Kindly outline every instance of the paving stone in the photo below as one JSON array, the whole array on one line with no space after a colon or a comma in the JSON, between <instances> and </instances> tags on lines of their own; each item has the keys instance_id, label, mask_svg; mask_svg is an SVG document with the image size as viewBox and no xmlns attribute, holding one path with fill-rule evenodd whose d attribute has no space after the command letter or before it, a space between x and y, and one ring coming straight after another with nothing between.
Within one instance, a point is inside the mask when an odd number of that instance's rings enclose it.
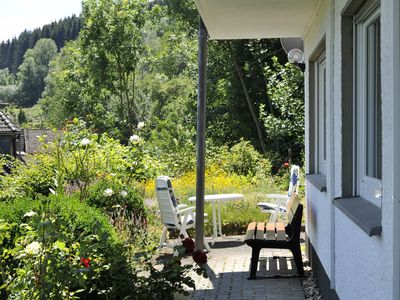
<instances>
[{"instance_id":1,"label":"paving stone","mask_svg":"<svg viewBox=\"0 0 400 300\"><path fill-rule=\"evenodd\" d=\"M191 291L191 299L246 300L260 300L264 299L271 300L304 300L304 294L300 278L259 278L256 280L247 280L249 273L251 252L251 248L242 243L244 237L227 237L223 239L225 246L229 240L228 247L219 247L217 241L208 256L209 279L199 278L198 274L191 274L192 278L196 281L196 291ZM296 269L290 269L290 265L294 265L290 251L285 250L267 249L262 249L260 257L270 264L276 267L278 260L281 270L261 270L256 274L265 273L270 276L280 272L291 275L297 275ZM274 259L273 256L283 256L278 259ZM264 268L268 265L265 262Z\"/></svg>"}]
</instances>

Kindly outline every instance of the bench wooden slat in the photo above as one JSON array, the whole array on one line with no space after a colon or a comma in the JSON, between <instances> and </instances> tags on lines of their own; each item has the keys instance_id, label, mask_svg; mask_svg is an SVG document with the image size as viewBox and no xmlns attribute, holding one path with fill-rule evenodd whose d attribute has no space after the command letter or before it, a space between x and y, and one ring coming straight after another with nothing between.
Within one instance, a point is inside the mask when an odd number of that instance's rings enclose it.
<instances>
[{"instance_id":1,"label":"bench wooden slat","mask_svg":"<svg viewBox=\"0 0 400 300\"><path fill-rule=\"evenodd\" d=\"M257 224L257 222L253 222L249 224L247 230L245 238L245 240L253 239L255 235L255 231Z\"/></svg>"},{"instance_id":2,"label":"bench wooden slat","mask_svg":"<svg viewBox=\"0 0 400 300\"><path fill-rule=\"evenodd\" d=\"M275 223L267 223L266 230L266 239L269 240L275 240Z\"/></svg>"},{"instance_id":3,"label":"bench wooden slat","mask_svg":"<svg viewBox=\"0 0 400 300\"><path fill-rule=\"evenodd\" d=\"M286 240L285 226L283 222L276 222L275 226L276 228L277 240L284 241L282 240Z\"/></svg>"},{"instance_id":4,"label":"bench wooden slat","mask_svg":"<svg viewBox=\"0 0 400 300\"><path fill-rule=\"evenodd\" d=\"M255 239L259 239L263 240L264 239L264 235L265 223L263 222L258 222L257 225L257 230L256 234Z\"/></svg>"},{"instance_id":5,"label":"bench wooden slat","mask_svg":"<svg viewBox=\"0 0 400 300\"><path fill-rule=\"evenodd\" d=\"M293 216L294 215L296 211L299 204L298 198L296 195L295 200L294 198L291 208Z\"/></svg>"},{"instance_id":6,"label":"bench wooden slat","mask_svg":"<svg viewBox=\"0 0 400 300\"><path fill-rule=\"evenodd\" d=\"M287 207L287 211L288 223L291 223L293 219L295 213L299 204L298 196L296 194L292 194L292 195L288 203Z\"/></svg>"}]
</instances>

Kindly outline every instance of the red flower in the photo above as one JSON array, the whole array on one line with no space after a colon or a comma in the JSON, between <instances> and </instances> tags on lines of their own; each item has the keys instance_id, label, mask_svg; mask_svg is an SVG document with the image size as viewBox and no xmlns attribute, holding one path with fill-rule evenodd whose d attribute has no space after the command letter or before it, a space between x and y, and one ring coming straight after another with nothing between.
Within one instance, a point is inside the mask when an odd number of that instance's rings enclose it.
<instances>
[{"instance_id":1,"label":"red flower","mask_svg":"<svg viewBox=\"0 0 400 300\"><path fill-rule=\"evenodd\" d=\"M284 165L285 168L288 168L289 167L289 163L287 162L285 162Z\"/></svg>"},{"instance_id":2,"label":"red flower","mask_svg":"<svg viewBox=\"0 0 400 300\"><path fill-rule=\"evenodd\" d=\"M194 250L195 246L194 241L190 238L185 238L182 242L182 243L185 248L185 254L188 255L192 254Z\"/></svg>"},{"instance_id":3,"label":"red flower","mask_svg":"<svg viewBox=\"0 0 400 300\"><path fill-rule=\"evenodd\" d=\"M86 258L82 257L80 261L80 262L83 266L87 268L90 267L90 263L91 259L90 258Z\"/></svg>"},{"instance_id":4,"label":"red flower","mask_svg":"<svg viewBox=\"0 0 400 300\"><path fill-rule=\"evenodd\" d=\"M199 265L202 265L207 263L207 257L206 253L200 250L195 250L197 251L194 251L192 256L194 261Z\"/></svg>"}]
</instances>

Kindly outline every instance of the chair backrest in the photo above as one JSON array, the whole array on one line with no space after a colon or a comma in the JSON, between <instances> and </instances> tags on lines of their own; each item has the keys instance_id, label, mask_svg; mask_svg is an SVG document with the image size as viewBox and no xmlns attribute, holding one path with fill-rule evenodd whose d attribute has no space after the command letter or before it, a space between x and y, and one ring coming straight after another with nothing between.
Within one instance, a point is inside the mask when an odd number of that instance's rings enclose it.
<instances>
[{"instance_id":1,"label":"chair backrest","mask_svg":"<svg viewBox=\"0 0 400 300\"><path fill-rule=\"evenodd\" d=\"M291 197L292 193L298 194L299 181L300 173L300 167L296 165L292 165L290 173L290 180L289 184L288 197Z\"/></svg>"},{"instance_id":2,"label":"chair backrest","mask_svg":"<svg viewBox=\"0 0 400 300\"><path fill-rule=\"evenodd\" d=\"M176 207L176 202L174 203L173 199L174 199L171 182L170 178L167 176L160 176L156 178L156 195L160 210L161 214L162 223L174 226L176 226L179 222L177 215L175 205Z\"/></svg>"}]
</instances>

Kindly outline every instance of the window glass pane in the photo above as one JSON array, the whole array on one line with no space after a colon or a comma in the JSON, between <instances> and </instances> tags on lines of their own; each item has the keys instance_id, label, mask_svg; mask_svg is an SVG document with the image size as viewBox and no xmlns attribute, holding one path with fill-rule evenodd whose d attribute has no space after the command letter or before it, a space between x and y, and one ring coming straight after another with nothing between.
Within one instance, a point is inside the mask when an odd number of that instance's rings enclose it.
<instances>
[{"instance_id":1,"label":"window glass pane","mask_svg":"<svg viewBox=\"0 0 400 300\"><path fill-rule=\"evenodd\" d=\"M381 107L380 69L380 24L378 19L366 28L366 72L367 70L366 79L365 120L365 124L366 174L368 176L381 179L381 151L382 147L381 134L382 130Z\"/></svg>"}]
</instances>

